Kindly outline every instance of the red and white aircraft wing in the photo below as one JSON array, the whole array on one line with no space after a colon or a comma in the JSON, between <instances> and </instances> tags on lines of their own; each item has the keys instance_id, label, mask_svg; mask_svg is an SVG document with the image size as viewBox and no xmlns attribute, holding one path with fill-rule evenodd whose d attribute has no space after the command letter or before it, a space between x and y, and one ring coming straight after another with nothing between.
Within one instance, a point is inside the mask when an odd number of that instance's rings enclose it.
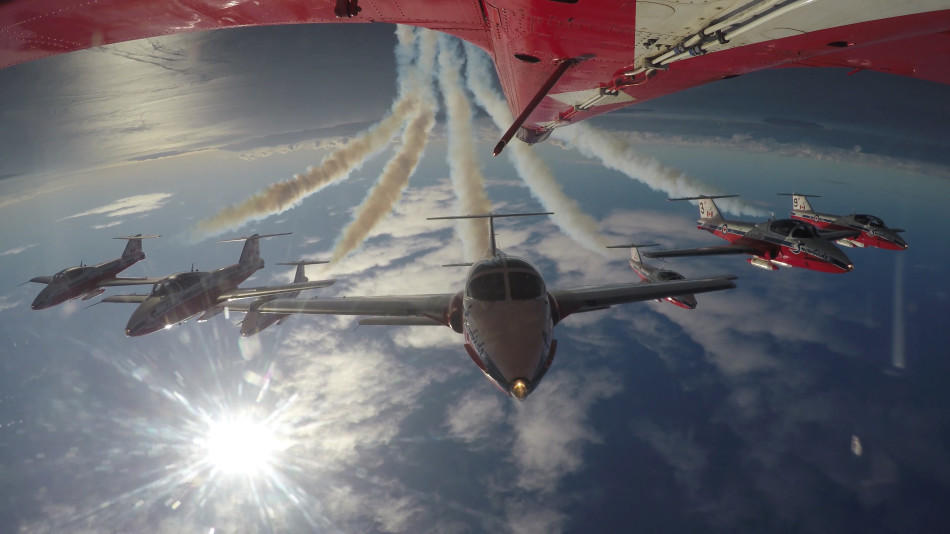
<instances>
[{"instance_id":1,"label":"red and white aircraft wing","mask_svg":"<svg viewBox=\"0 0 950 534\"><path fill-rule=\"evenodd\" d=\"M539 103L527 116L520 135L527 140L540 140L553 128L701 84L766 68L798 66L819 67L847 67L857 70L876 70L950 84L950 3L946 0L676 0L627 1L619 0L399 0L269 0L265 2L209 0L14 0L0 3L0 67L98 45L181 32L253 25L343 22L385 22L415 25L453 34L490 52L513 115L518 116L535 99ZM540 91L563 60L589 58L570 65L548 91ZM337 13L352 14L352 18L337 18Z\"/></svg>"}]
</instances>

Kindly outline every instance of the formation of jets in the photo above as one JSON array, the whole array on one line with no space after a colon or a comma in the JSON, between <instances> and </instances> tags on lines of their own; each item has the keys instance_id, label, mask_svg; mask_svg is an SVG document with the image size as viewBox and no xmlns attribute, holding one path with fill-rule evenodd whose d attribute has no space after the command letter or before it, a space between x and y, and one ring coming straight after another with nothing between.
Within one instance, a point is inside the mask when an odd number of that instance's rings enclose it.
<instances>
[{"instance_id":1,"label":"formation of jets","mask_svg":"<svg viewBox=\"0 0 950 534\"><path fill-rule=\"evenodd\" d=\"M333 280L312 281L298 280L288 285L242 288L237 286L265 265L260 255L259 240L289 233L250 236L227 240L223 242L245 241L238 263L209 272L194 271L182 272L159 278L116 278L116 274L145 258L140 239L155 237L138 235L119 238L130 240L120 258L94 266L81 266L68 268L50 277L46 276L35 277L29 281L48 284L33 302L32 309L43 309L81 296L83 300L98 296L109 286L153 285L149 294L129 294L109 296L98 302L139 304L128 321L125 331L128 336L140 336L179 324L201 313L200 322L222 312L230 301L251 298L262 298L283 293L298 294L302 290L326 287L333 284ZM273 321L256 326L255 331L259 331L281 318L277 317ZM317 262L294 262L303 265Z\"/></svg>"},{"instance_id":2,"label":"formation of jets","mask_svg":"<svg viewBox=\"0 0 950 534\"><path fill-rule=\"evenodd\" d=\"M116 279L114 274L144 258L140 243L143 236L132 236L124 257L100 266L95 284L84 283L65 295L98 295L102 287L110 285L153 284L151 293L107 296L99 302L138 304L125 329L127 336L139 336L174 326L200 314L199 322L227 310L246 313L241 325L241 335L252 335L292 314L358 315L362 325L422 325L445 326L462 335L465 350L484 375L504 393L521 400L537 387L553 361L557 344L552 332L555 325L572 314L604 309L624 303L665 298L695 306L695 293L735 288L734 277L728 276L689 280L652 270L643 283L622 283L557 290L548 288L539 272L525 260L502 253L496 246L494 222L497 218L545 215L549 213L486 214L431 218L438 219L488 218L490 230L490 257L471 264L464 285L454 293L384 296L348 296L344 298L298 298L299 291L330 286L334 280L307 281L304 271L305 265L324 262L303 261L287 263L298 266L293 284L243 289L237 286L265 265L259 250L259 239L283 234L255 235L226 241L245 241L238 263L209 272L190 271L159 278ZM254 298L249 304L233 301ZM43 282L45 276L33 280Z\"/></svg>"},{"instance_id":3,"label":"formation of jets","mask_svg":"<svg viewBox=\"0 0 950 534\"><path fill-rule=\"evenodd\" d=\"M734 197L738 195L705 195L694 197L668 199L672 201L698 200L700 218L697 222L697 228L711 233L729 242L729 245L649 252L644 255L653 258L742 254L749 255L748 262L755 267L773 271L781 267L795 267L830 273L852 272L854 265L846 254L837 247L835 242L849 247L868 246L896 250L906 249L908 245L898 234L904 230L888 228L879 218L871 215L857 214L842 216L814 213L807 200L808 195L781 193L794 197L791 218L773 219L759 223L724 219L714 199Z\"/></svg>"},{"instance_id":4,"label":"formation of jets","mask_svg":"<svg viewBox=\"0 0 950 534\"><path fill-rule=\"evenodd\" d=\"M256 234L223 242L244 241L244 247L237 263L209 272L192 270L158 278L116 278L117 274L145 257L140 240L157 236L125 236L129 242L120 258L94 266L71 267L51 276L36 277L30 281L48 284L33 303L33 309L45 308L72 298L90 299L111 286L152 285L150 293L114 295L103 298L100 302L138 304L124 329L127 336L139 336L175 326L193 317L202 322L223 312L244 312L240 335L251 336L293 314L358 315L360 325L410 325L445 326L462 335L463 348L484 375L504 393L521 401L536 388L552 363L557 349L553 327L572 314L604 309L624 303L649 300L666 301L684 309L696 309L696 294L734 288L733 275L688 279L678 272L646 264L638 250L655 244L625 244L607 248L631 248L629 264L641 282L558 289L549 289L537 269L523 259L508 255L497 248L494 227L497 218L549 215L545 213L482 214L429 218L433 220L488 218L490 231L490 256L474 263L456 264L470 267L464 283L459 290L451 293L379 296L349 296L341 298L299 298L300 291L331 286L335 280L309 281L305 275L305 266L324 261L298 261L279 264L297 266L292 284L245 288L237 287L265 264L260 255L259 239L285 234ZM748 254L750 265L776 271L778 266L797 267L826 272L848 272L854 265L834 242L893 249L906 249L908 244L876 217L865 215L836 216L812 212L806 195L793 194L793 217L756 223L723 219L714 199L724 196L702 196L676 200L698 200L700 216L697 226L730 242L723 246L648 252L643 255L654 258L727 254ZM811 223L812 219L823 225L820 229Z\"/></svg>"},{"instance_id":5,"label":"formation of jets","mask_svg":"<svg viewBox=\"0 0 950 534\"><path fill-rule=\"evenodd\" d=\"M548 214L532 213L528 214L487 214L430 218L440 219L488 218L490 223L490 257L471 264L462 289L451 293L389 296L348 296L343 298L293 299L274 299L260 304L256 309L259 313L286 314L295 313L363 316L359 323L365 325L420 325L447 326L463 336L463 345L469 356L487 378L503 392L520 400L526 398L538 385L553 361L557 345L553 332L554 326L572 314L604 309L623 303L683 296L698 293L734 288L733 277L725 277L603 285L559 290L549 289L538 271L525 260L504 253L497 249L493 222L497 218Z\"/></svg>"}]
</instances>

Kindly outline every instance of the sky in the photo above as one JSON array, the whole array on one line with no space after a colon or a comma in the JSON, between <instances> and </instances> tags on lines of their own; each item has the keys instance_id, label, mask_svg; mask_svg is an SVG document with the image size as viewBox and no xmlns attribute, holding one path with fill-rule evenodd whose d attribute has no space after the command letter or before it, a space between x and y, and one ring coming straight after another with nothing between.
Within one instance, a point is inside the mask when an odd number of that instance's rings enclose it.
<instances>
[{"instance_id":1,"label":"sky","mask_svg":"<svg viewBox=\"0 0 950 534\"><path fill-rule=\"evenodd\" d=\"M567 532L596 530L870 532L945 530L950 486L946 344L948 251L940 224L950 175L946 135L950 101L945 86L865 72L781 69L697 88L607 115L531 148L513 142L501 158L489 156L499 134L498 87L476 70L481 60L453 42L384 25L323 25L244 29L163 37L51 57L0 71L0 135L0 203L7 223L0 230L0 523L16 532L91 531ZM602 245L642 240L673 248L720 244L695 228L696 208L665 198L691 192L741 193L729 216L753 221L785 216L789 190L818 194L816 210L833 213L868 212L906 230L908 251L846 249L856 271L836 276L790 268L766 273L735 257L670 260L660 264L689 276L738 274L736 290L700 296L696 311L652 301L572 316L556 327L559 350L550 373L525 402L499 394L468 359L458 335L444 327L360 327L350 318L294 317L251 338L239 338L236 312L133 339L122 334L132 306L74 301L40 312L28 308L40 286L21 282L74 265L118 257L118 234L159 233L143 245L148 258L122 274L149 277L236 262L241 246L214 241L252 233L294 232L261 243L266 266L244 285L289 282L293 272L275 262L338 257L336 262L307 269L310 276L338 280L315 296L435 293L460 290L465 269L440 267L478 253L478 229L426 220L487 201L497 211L556 211L553 217L499 223L499 245L537 266L550 288L636 281L623 252ZM222 462L232 438L220 430L233 421L258 424L257 461ZM229 217L282 182L294 196L242 218ZM365 210L378 190L382 209Z\"/></svg>"}]
</instances>

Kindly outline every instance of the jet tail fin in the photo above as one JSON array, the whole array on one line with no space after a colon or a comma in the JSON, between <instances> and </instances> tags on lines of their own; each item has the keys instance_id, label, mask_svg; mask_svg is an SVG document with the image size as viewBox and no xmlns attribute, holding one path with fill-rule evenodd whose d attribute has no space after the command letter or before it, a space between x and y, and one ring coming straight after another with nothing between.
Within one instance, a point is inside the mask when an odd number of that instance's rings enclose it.
<instances>
[{"instance_id":1,"label":"jet tail fin","mask_svg":"<svg viewBox=\"0 0 950 534\"><path fill-rule=\"evenodd\" d=\"M142 239L155 238L161 237L158 235L150 235L136 234L134 235L116 237L112 239L128 240L127 244L122 254L122 259L140 260L146 258L142 246Z\"/></svg>"},{"instance_id":2,"label":"jet tail fin","mask_svg":"<svg viewBox=\"0 0 950 534\"><path fill-rule=\"evenodd\" d=\"M702 195L691 197L673 198L669 198L668 201L699 200L699 211L701 219L721 219L722 217L720 212L714 200L721 198L729 198L738 197L739 195L732 194L730 195Z\"/></svg>"},{"instance_id":3,"label":"jet tail fin","mask_svg":"<svg viewBox=\"0 0 950 534\"><path fill-rule=\"evenodd\" d=\"M330 263L326 260L300 260L302 261L288 262L278 262L277 265L296 265L296 269L295 276L292 283L306 282L310 280L305 275L305 265L324 264Z\"/></svg>"},{"instance_id":4,"label":"jet tail fin","mask_svg":"<svg viewBox=\"0 0 950 534\"><path fill-rule=\"evenodd\" d=\"M427 220L443 220L466 219L471 219L488 218L490 225L490 235L491 255L495 256L497 251L494 227L494 218L515 217L550 215L554 212L533 212L531 213L519 213L499 214L495 213L453 216L427 217Z\"/></svg>"},{"instance_id":5,"label":"jet tail fin","mask_svg":"<svg viewBox=\"0 0 950 534\"><path fill-rule=\"evenodd\" d=\"M820 195L792 193L778 193L779 196L792 196L793 211L799 211L812 212L814 211L807 198L820 198Z\"/></svg>"},{"instance_id":6,"label":"jet tail fin","mask_svg":"<svg viewBox=\"0 0 950 534\"><path fill-rule=\"evenodd\" d=\"M643 247L647 247L658 246L658 244L656 243L638 244L632 243L631 244L617 245L612 245L605 248L631 248L631 261L640 264L643 264L641 256L639 252L639 248Z\"/></svg>"},{"instance_id":7,"label":"jet tail fin","mask_svg":"<svg viewBox=\"0 0 950 534\"><path fill-rule=\"evenodd\" d=\"M250 236L244 236L230 239L220 240L219 243L234 242L239 242L243 241L245 244L239 259L239 264L258 264L263 268L263 261L260 256L259 239L277 236L291 235L290 231L285 233L265 234L254 234Z\"/></svg>"}]
</instances>

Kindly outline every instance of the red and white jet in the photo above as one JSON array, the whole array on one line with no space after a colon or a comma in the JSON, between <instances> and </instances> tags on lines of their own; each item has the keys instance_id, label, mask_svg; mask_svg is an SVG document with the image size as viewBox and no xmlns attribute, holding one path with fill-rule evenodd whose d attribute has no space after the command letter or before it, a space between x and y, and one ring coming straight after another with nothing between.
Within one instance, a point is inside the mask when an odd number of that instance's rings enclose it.
<instances>
[{"instance_id":1,"label":"red and white jet","mask_svg":"<svg viewBox=\"0 0 950 534\"><path fill-rule=\"evenodd\" d=\"M718 195L668 199L672 201L685 200L698 200L700 216L696 226L728 241L730 245L652 252L644 254L651 258L737 254L749 254L748 262L754 266L768 270L777 270L779 266L804 268L823 272L836 273L851 272L853 264L843 252L831 242L843 238L851 238L857 236L859 232L850 230L824 233L819 233L815 227L807 223L793 219L781 219L755 223L723 219L713 199L734 197L739 195Z\"/></svg>"},{"instance_id":2,"label":"red and white jet","mask_svg":"<svg viewBox=\"0 0 950 534\"><path fill-rule=\"evenodd\" d=\"M9 0L0 3L0 67L99 45L183 32L243 26L340 22L382 22L414 25L448 33L479 46L493 57L498 77L515 120L495 149L496 155L514 135L528 144L545 140L554 128L696 86L764 69L791 67L843 67L855 71L872 70L950 84L950 3L946 0L711 0L707 1L527 0L271 0L264 2L205 0L106 0L80 2L73 0Z\"/></svg>"},{"instance_id":3,"label":"red and white jet","mask_svg":"<svg viewBox=\"0 0 950 534\"><path fill-rule=\"evenodd\" d=\"M793 204L792 218L807 222L821 229L834 230L856 230L861 233L856 237L839 239L836 243L850 248L861 247L873 247L891 250L905 250L909 246L900 235L905 230L897 228L890 228L878 217L866 214L851 214L842 216L815 212L808 201L808 197L819 197L819 195L809 195L793 193L779 193L780 196L791 196Z\"/></svg>"},{"instance_id":4,"label":"red and white jet","mask_svg":"<svg viewBox=\"0 0 950 534\"><path fill-rule=\"evenodd\" d=\"M549 291L540 274L527 261L507 255L496 249L493 218L544 214L488 214L452 217L435 217L431 219L489 218L491 231L491 257L472 264L462 290L454 293L416 295L302 299L277 299L262 303L257 309L261 313L289 314L296 313L368 316L359 322L365 325L444 325L463 335L466 352L487 378L506 394L521 400L536 388L552 363L557 344L553 336L553 327L571 314L608 308L613 305L734 288L732 277L641 283L627 283Z\"/></svg>"},{"instance_id":5,"label":"red and white jet","mask_svg":"<svg viewBox=\"0 0 950 534\"><path fill-rule=\"evenodd\" d=\"M631 268L640 278L644 282L661 282L679 280L686 280L684 276L677 272L652 266L643 262L638 248L657 246L654 242L650 244L638 244L616 245L609 246L606 248L630 248L630 255L629 264ZM687 309L695 309L697 305L697 301L695 296L691 294L673 296L657 300L660 302L665 301L682 308Z\"/></svg>"}]
</instances>

